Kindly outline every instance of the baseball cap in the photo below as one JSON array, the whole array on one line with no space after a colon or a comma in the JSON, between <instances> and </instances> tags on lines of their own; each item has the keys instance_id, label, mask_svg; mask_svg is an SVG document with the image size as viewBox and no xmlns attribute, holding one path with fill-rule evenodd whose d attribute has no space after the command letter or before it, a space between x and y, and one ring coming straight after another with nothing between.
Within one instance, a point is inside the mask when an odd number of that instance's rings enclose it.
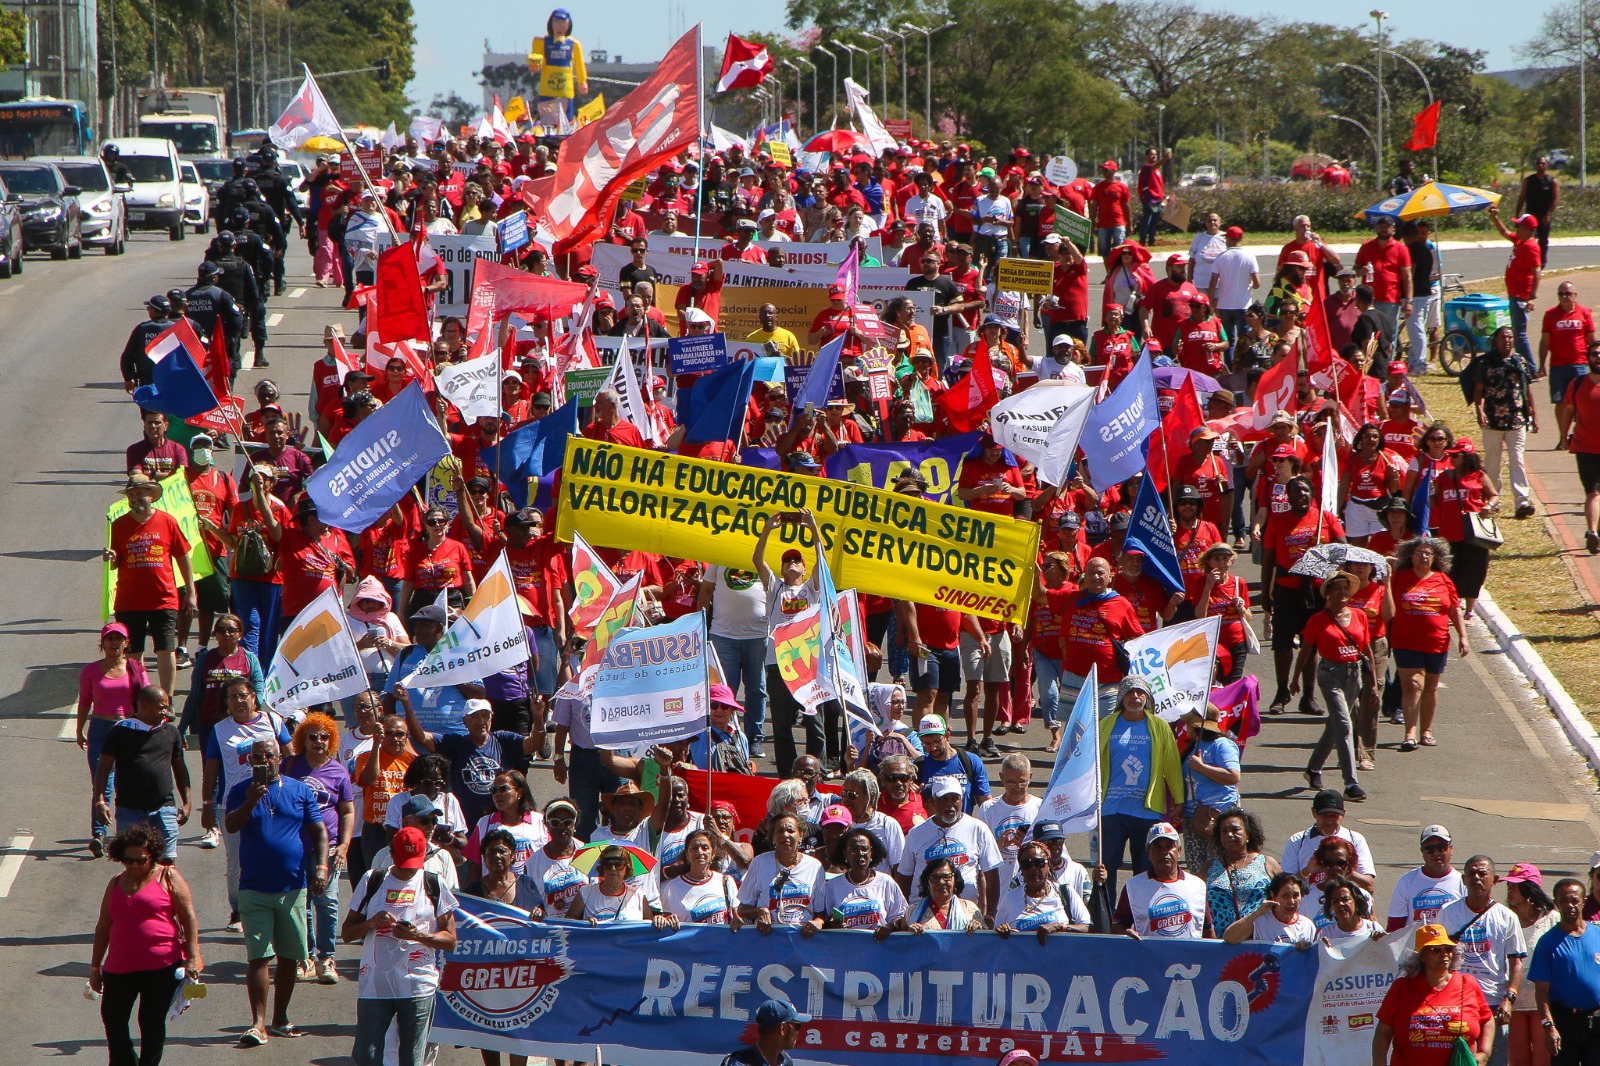
<instances>
[{"instance_id":1,"label":"baseball cap","mask_svg":"<svg viewBox=\"0 0 1600 1066\"><path fill-rule=\"evenodd\" d=\"M814 456L808 452L798 451L790 453L787 460L791 466L808 469L821 469L821 465Z\"/></svg>"},{"instance_id":2,"label":"baseball cap","mask_svg":"<svg viewBox=\"0 0 1600 1066\"><path fill-rule=\"evenodd\" d=\"M1111 159L1106 159L1101 165L1100 169L1104 170L1115 171L1117 168L1117 164L1115 160Z\"/></svg>"},{"instance_id":3,"label":"baseball cap","mask_svg":"<svg viewBox=\"0 0 1600 1066\"><path fill-rule=\"evenodd\" d=\"M1429 839L1437 838L1451 844L1452 838L1447 828L1439 824L1433 824L1422 828L1418 843L1425 844ZM1600 853L1595 857L1600 858Z\"/></svg>"},{"instance_id":4,"label":"baseball cap","mask_svg":"<svg viewBox=\"0 0 1600 1066\"><path fill-rule=\"evenodd\" d=\"M849 809L840 804L832 804L825 808L819 824L824 827L831 825L841 825L848 826L853 823L853 818Z\"/></svg>"},{"instance_id":5,"label":"baseball cap","mask_svg":"<svg viewBox=\"0 0 1600 1066\"><path fill-rule=\"evenodd\" d=\"M682 316L686 324L710 324L714 322L711 316L705 311L697 307L687 307L682 311Z\"/></svg>"},{"instance_id":6,"label":"baseball cap","mask_svg":"<svg viewBox=\"0 0 1600 1066\"><path fill-rule=\"evenodd\" d=\"M741 218L735 223L736 229L745 229L754 230L758 228L755 220L747 218Z\"/></svg>"},{"instance_id":7,"label":"baseball cap","mask_svg":"<svg viewBox=\"0 0 1600 1066\"><path fill-rule=\"evenodd\" d=\"M1404 405L1409 406L1412 402L1410 394L1406 389L1400 388L1391 391L1387 396L1387 403L1391 404Z\"/></svg>"},{"instance_id":8,"label":"baseball cap","mask_svg":"<svg viewBox=\"0 0 1600 1066\"><path fill-rule=\"evenodd\" d=\"M1208 295L1203 293L1197 293L1189 297L1189 302L1192 307L1209 307L1211 302Z\"/></svg>"},{"instance_id":9,"label":"baseball cap","mask_svg":"<svg viewBox=\"0 0 1600 1066\"><path fill-rule=\"evenodd\" d=\"M466 701L463 710L463 717L470 716L474 714L487 712L492 714L493 708L488 700L479 698L471 698Z\"/></svg>"},{"instance_id":10,"label":"baseball cap","mask_svg":"<svg viewBox=\"0 0 1600 1066\"><path fill-rule=\"evenodd\" d=\"M1408 373L1408 368L1407 363L1403 360L1395 360L1388 363L1386 373L1391 375L1396 374L1404 375Z\"/></svg>"},{"instance_id":11,"label":"baseball cap","mask_svg":"<svg viewBox=\"0 0 1600 1066\"><path fill-rule=\"evenodd\" d=\"M964 794L963 784L960 779L952 775L940 775L932 779L929 783L929 792L931 797L935 799L948 796Z\"/></svg>"},{"instance_id":12,"label":"baseball cap","mask_svg":"<svg viewBox=\"0 0 1600 1066\"><path fill-rule=\"evenodd\" d=\"M1296 454L1294 447L1286 444L1280 445L1272 451L1270 458L1274 460L1290 458L1294 458Z\"/></svg>"},{"instance_id":13,"label":"baseball cap","mask_svg":"<svg viewBox=\"0 0 1600 1066\"><path fill-rule=\"evenodd\" d=\"M1524 862L1518 862L1513 865L1505 876L1501 880L1507 883L1531 883L1542 888L1542 873L1535 864ZM1596 854L1596 858L1600 858L1600 854Z\"/></svg>"},{"instance_id":14,"label":"baseball cap","mask_svg":"<svg viewBox=\"0 0 1600 1066\"><path fill-rule=\"evenodd\" d=\"M936 714L925 715L919 722L918 727L918 735L948 735L948 725L944 717Z\"/></svg>"},{"instance_id":15,"label":"baseball cap","mask_svg":"<svg viewBox=\"0 0 1600 1066\"><path fill-rule=\"evenodd\" d=\"M1046 244L1058 244L1062 243L1062 238L1060 234L1052 232L1044 235L1041 239L1041 243Z\"/></svg>"},{"instance_id":16,"label":"baseball cap","mask_svg":"<svg viewBox=\"0 0 1600 1066\"><path fill-rule=\"evenodd\" d=\"M1168 256L1167 261L1167 265L1186 265L1190 262L1189 257L1185 252L1175 252Z\"/></svg>"},{"instance_id":17,"label":"baseball cap","mask_svg":"<svg viewBox=\"0 0 1600 1066\"><path fill-rule=\"evenodd\" d=\"M775 999L768 999L756 1011L756 1022L758 1031L769 1031L785 1024L803 1024L811 1021L810 1015L800 1013L787 1001Z\"/></svg>"},{"instance_id":18,"label":"baseball cap","mask_svg":"<svg viewBox=\"0 0 1600 1066\"><path fill-rule=\"evenodd\" d=\"M1033 840L1043 842L1065 839L1066 833L1059 822L1047 820L1035 823L1031 835Z\"/></svg>"},{"instance_id":19,"label":"baseball cap","mask_svg":"<svg viewBox=\"0 0 1600 1066\"><path fill-rule=\"evenodd\" d=\"M1151 826L1146 838L1146 847L1158 840L1169 840L1175 842L1181 842L1181 837L1178 831L1170 822L1160 821Z\"/></svg>"},{"instance_id":20,"label":"baseball cap","mask_svg":"<svg viewBox=\"0 0 1600 1066\"><path fill-rule=\"evenodd\" d=\"M442 813L437 804L425 794L413 792L408 797L403 804L401 810L401 816L416 818Z\"/></svg>"},{"instance_id":21,"label":"baseball cap","mask_svg":"<svg viewBox=\"0 0 1600 1066\"><path fill-rule=\"evenodd\" d=\"M1344 797L1337 790L1325 789L1316 794L1312 803L1313 814L1336 811L1343 812L1347 809Z\"/></svg>"},{"instance_id":22,"label":"baseball cap","mask_svg":"<svg viewBox=\"0 0 1600 1066\"><path fill-rule=\"evenodd\" d=\"M1455 947L1455 941L1451 939L1446 930L1443 926L1429 923L1419 927L1414 936L1414 950L1419 951L1434 946Z\"/></svg>"},{"instance_id":23,"label":"baseball cap","mask_svg":"<svg viewBox=\"0 0 1600 1066\"><path fill-rule=\"evenodd\" d=\"M1539 222L1537 218L1531 214L1526 213L1519 216L1513 220L1513 225L1526 225L1532 228L1537 229Z\"/></svg>"},{"instance_id":24,"label":"baseball cap","mask_svg":"<svg viewBox=\"0 0 1600 1066\"><path fill-rule=\"evenodd\" d=\"M412 614L409 620L413 622L430 622L442 625L446 623L445 610L436 604L430 604L421 608Z\"/></svg>"},{"instance_id":25,"label":"baseball cap","mask_svg":"<svg viewBox=\"0 0 1600 1066\"><path fill-rule=\"evenodd\" d=\"M1069 334L1063 333L1058 333L1051 341L1052 348L1056 347L1071 348L1073 345L1073 339Z\"/></svg>"},{"instance_id":26,"label":"baseball cap","mask_svg":"<svg viewBox=\"0 0 1600 1066\"><path fill-rule=\"evenodd\" d=\"M101 629L101 639L111 635L119 635L126 639L129 638L129 633L125 625L119 622L113 621L108 623Z\"/></svg>"},{"instance_id":27,"label":"baseball cap","mask_svg":"<svg viewBox=\"0 0 1600 1066\"><path fill-rule=\"evenodd\" d=\"M161 293L148 299L145 303L146 307L157 311L163 314L169 314L171 310L171 306L167 297Z\"/></svg>"},{"instance_id":28,"label":"baseball cap","mask_svg":"<svg viewBox=\"0 0 1600 1066\"><path fill-rule=\"evenodd\" d=\"M799 549L791 548L783 552L781 558L781 563L787 563L791 561L804 561L804 555Z\"/></svg>"},{"instance_id":29,"label":"baseball cap","mask_svg":"<svg viewBox=\"0 0 1600 1066\"><path fill-rule=\"evenodd\" d=\"M414 870L422 868L426 858L427 838L421 830L415 827L404 827L397 832L391 841L390 848L393 867L404 870Z\"/></svg>"},{"instance_id":30,"label":"baseball cap","mask_svg":"<svg viewBox=\"0 0 1600 1066\"><path fill-rule=\"evenodd\" d=\"M1242 228L1238 226L1229 226L1225 231L1225 237L1229 239L1240 239L1244 237L1244 232Z\"/></svg>"},{"instance_id":31,"label":"baseball cap","mask_svg":"<svg viewBox=\"0 0 1600 1066\"><path fill-rule=\"evenodd\" d=\"M1464 437L1458 437L1451 448L1447 449L1451 454L1475 454L1477 451L1475 444L1470 438Z\"/></svg>"},{"instance_id":32,"label":"baseball cap","mask_svg":"<svg viewBox=\"0 0 1600 1066\"><path fill-rule=\"evenodd\" d=\"M847 292L847 288L844 284L835 282L828 287L827 293L829 297L844 296Z\"/></svg>"}]
</instances>

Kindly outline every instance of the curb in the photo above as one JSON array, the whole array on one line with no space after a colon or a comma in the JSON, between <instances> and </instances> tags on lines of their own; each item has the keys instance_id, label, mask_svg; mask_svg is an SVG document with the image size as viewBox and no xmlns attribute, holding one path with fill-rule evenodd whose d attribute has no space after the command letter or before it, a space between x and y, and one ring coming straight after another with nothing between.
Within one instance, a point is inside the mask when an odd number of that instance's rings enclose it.
<instances>
[{"instance_id":1,"label":"curb","mask_svg":"<svg viewBox=\"0 0 1600 1066\"><path fill-rule=\"evenodd\" d=\"M1495 636L1502 649L1512 660L1520 671L1546 701L1558 720L1568 740L1596 773L1600 773L1600 736L1559 681L1548 668L1539 654L1498 606L1486 588L1481 592L1475 611Z\"/></svg>"}]
</instances>

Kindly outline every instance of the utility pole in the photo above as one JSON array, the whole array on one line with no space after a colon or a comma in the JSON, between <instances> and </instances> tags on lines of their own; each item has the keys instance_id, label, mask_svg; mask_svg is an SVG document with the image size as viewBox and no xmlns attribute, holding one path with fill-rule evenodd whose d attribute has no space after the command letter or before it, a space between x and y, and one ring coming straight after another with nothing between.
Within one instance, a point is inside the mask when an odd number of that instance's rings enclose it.
<instances>
[{"instance_id":1,"label":"utility pole","mask_svg":"<svg viewBox=\"0 0 1600 1066\"><path fill-rule=\"evenodd\" d=\"M1381 191L1384 186L1384 117L1382 81L1383 72L1382 59L1385 47L1384 22L1390 15L1384 11L1375 9L1370 12L1377 24L1376 75L1379 86L1374 139L1377 145L1377 186Z\"/></svg>"},{"instance_id":2,"label":"utility pole","mask_svg":"<svg viewBox=\"0 0 1600 1066\"><path fill-rule=\"evenodd\" d=\"M943 25L930 29L926 29L907 23L900 25L903 30L919 32L925 37L925 136L931 139L933 135L931 108L931 88L933 76L933 69L931 57L931 35L958 25L955 21L947 21Z\"/></svg>"}]
</instances>

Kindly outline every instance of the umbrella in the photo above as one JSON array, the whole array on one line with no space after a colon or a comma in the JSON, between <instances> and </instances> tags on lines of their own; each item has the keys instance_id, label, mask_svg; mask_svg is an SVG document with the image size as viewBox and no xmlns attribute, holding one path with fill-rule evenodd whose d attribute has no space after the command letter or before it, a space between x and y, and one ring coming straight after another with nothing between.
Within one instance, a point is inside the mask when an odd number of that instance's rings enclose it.
<instances>
[{"instance_id":1,"label":"umbrella","mask_svg":"<svg viewBox=\"0 0 1600 1066\"><path fill-rule=\"evenodd\" d=\"M632 845L621 845L605 841L585 845L576 851L570 863L573 868L589 876L595 876L595 868L602 853L610 847L617 847L628 854L631 861L631 868L628 874L629 878L643 875L655 869L658 860L648 852Z\"/></svg>"},{"instance_id":2,"label":"umbrella","mask_svg":"<svg viewBox=\"0 0 1600 1066\"><path fill-rule=\"evenodd\" d=\"M1176 366L1164 367L1154 367L1153 373L1155 386L1159 389L1177 390L1181 388L1185 380L1192 378L1197 394L1210 394L1221 390L1222 386L1217 380L1209 376Z\"/></svg>"},{"instance_id":3,"label":"umbrella","mask_svg":"<svg viewBox=\"0 0 1600 1066\"><path fill-rule=\"evenodd\" d=\"M802 150L809 152L827 152L837 154L845 154L858 147L871 147L864 136L852 130L846 129L831 129L815 136L805 144Z\"/></svg>"},{"instance_id":4,"label":"umbrella","mask_svg":"<svg viewBox=\"0 0 1600 1066\"><path fill-rule=\"evenodd\" d=\"M1371 563L1374 567L1373 582L1383 582L1387 575L1386 559L1378 553L1364 548L1342 543L1331 543L1309 548L1290 570L1290 573L1304 575L1322 580L1352 563Z\"/></svg>"},{"instance_id":5,"label":"umbrella","mask_svg":"<svg viewBox=\"0 0 1600 1066\"><path fill-rule=\"evenodd\" d=\"M1429 182L1406 194L1390 197L1357 213L1353 217L1362 218L1370 225L1382 218L1399 221L1428 217L1446 216L1453 213L1482 210L1500 201L1500 194L1479 188Z\"/></svg>"},{"instance_id":6,"label":"umbrella","mask_svg":"<svg viewBox=\"0 0 1600 1066\"><path fill-rule=\"evenodd\" d=\"M308 152L337 152L345 150L346 144L336 139L323 135L316 135L309 138L300 145L300 150Z\"/></svg>"}]
</instances>

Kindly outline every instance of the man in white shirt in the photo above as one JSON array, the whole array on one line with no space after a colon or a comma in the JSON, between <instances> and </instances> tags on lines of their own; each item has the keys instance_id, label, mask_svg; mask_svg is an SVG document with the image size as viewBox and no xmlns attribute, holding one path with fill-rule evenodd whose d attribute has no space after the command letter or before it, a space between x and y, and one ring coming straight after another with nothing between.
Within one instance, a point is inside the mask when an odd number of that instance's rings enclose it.
<instances>
[{"instance_id":1,"label":"man in white shirt","mask_svg":"<svg viewBox=\"0 0 1600 1066\"><path fill-rule=\"evenodd\" d=\"M1448 828L1438 824L1425 827L1419 836L1423 862L1421 866L1402 875L1395 885L1388 912L1387 930L1393 932L1417 924L1433 923L1444 906L1464 897L1466 891L1461 874L1452 868L1453 844Z\"/></svg>"},{"instance_id":2,"label":"man in white shirt","mask_svg":"<svg viewBox=\"0 0 1600 1066\"><path fill-rule=\"evenodd\" d=\"M820 558L822 540L814 515L807 510L798 513L798 523L788 512L774 511L761 532L753 552L753 565L766 596L767 639L765 657L768 693L771 699L774 752L778 774L785 775L793 769L796 753L793 731L797 719L803 719L807 753L821 758L825 748L821 714L804 714L785 683L777 665L776 646L770 639L772 630L818 602L820 592L813 566L808 566L808 554ZM781 552L779 573L773 571L765 558L769 536L781 526L797 524L809 532L812 547L809 553L793 546Z\"/></svg>"},{"instance_id":3,"label":"man in white shirt","mask_svg":"<svg viewBox=\"0 0 1600 1066\"><path fill-rule=\"evenodd\" d=\"M1133 877L1123 886L1113 921L1113 930L1137 940L1147 936L1168 939L1213 939L1214 935L1208 910L1206 881L1182 869L1180 850L1181 839L1178 830L1170 823L1163 821L1153 824L1147 835L1148 870Z\"/></svg>"},{"instance_id":4,"label":"man in white shirt","mask_svg":"<svg viewBox=\"0 0 1600 1066\"><path fill-rule=\"evenodd\" d=\"M1002 857L1001 882L1007 881L1014 874L1017 852L1038 817L1042 801L1040 797L1030 794L1032 766L1028 756L1014 752L1003 759L999 771L1002 793L992 797L977 810L977 815L989 828L994 835Z\"/></svg>"},{"instance_id":5,"label":"man in white shirt","mask_svg":"<svg viewBox=\"0 0 1600 1066\"><path fill-rule=\"evenodd\" d=\"M1234 348L1245 327L1245 310L1250 304L1252 291L1261 287L1257 259L1241 247L1245 232L1239 226L1230 226L1224 233L1226 250L1215 259L1206 291L1213 305L1218 311L1229 340L1228 363L1232 365Z\"/></svg>"},{"instance_id":6,"label":"man in white shirt","mask_svg":"<svg viewBox=\"0 0 1600 1066\"><path fill-rule=\"evenodd\" d=\"M949 859L960 871L964 883L962 896L976 903L986 919L991 920L998 902L1000 854L993 835L984 821L962 812L964 789L961 781L951 776L941 776L930 781L928 789L932 815L907 833L904 852L893 876L910 902L921 898L921 872L928 863L939 858Z\"/></svg>"},{"instance_id":7,"label":"man in white shirt","mask_svg":"<svg viewBox=\"0 0 1600 1066\"><path fill-rule=\"evenodd\" d=\"M1205 217L1203 230L1192 239L1190 250L1189 277L1197 291L1205 292L1210 283L1214 261L1226 250L1226 241L1222 232L1220 215L1212 211Z\"/></svg>"},{"instance_id":8,"label":"man in white shirt","mask_svg":"<svg viewBox=\"0 0 1600 1066\"><path fill-rule=\"evenodd\" d=\"M347 943L362 942L357 1011L357 1033L352 1055L357 1066L379 1066L383 1062L385 1034L392 1019L398 1026L400 1066L421 1066L425 1053L440 970L438 951L453 951L457 942L454 915L458 903L452 890L432 873L423 869L429 842L421 829L409 826L397 833L391 844L393 866L368 870L354 892L352 909L343 922L341 937Z\"/></svg>"},{"instance_id":9,"label":"man in white shirt","mask_svg":"<svg viewBox=\"0 0 1600 1066\"><path fill-rule=\"evenodd\" d=\"M1497 881L1495 865L1487 855L1474 855L1465 864L1461 873L1467 895L1441 908L1435 920L1459 946L1460 968L1478 979L1486 1002L1500 1027L1509 1026L1523 972L1529 951L1518 915L1493 898L1492 891ZM1503 1027L1498 1038L1506 1036Z\"/></svg>"},{"instance_id":10,"label":"man in white shirt","mask_svg":"<svg viewBox=\"0 0 1600 1066\"><path fill-rule=\"evenodd\" d=\"M929 223L934 227L937 239L942 242L946 237L945 223L948 213L945 202L933 192L934 183L931 175L925 172L916 174L913 179L916 191L905 203L902 214L904 218L914 224Z\"/></svg>"},{"instance_id":11,"label":"man in white shirt","mask_svg":"<svg viewBox=\"0 0 1600 1066\"><path fill-rule=\"evenodd\" d=\"M976 238L975 243L977 254L987 261L986 280L993 280L998 269L998 259L1011 256L1011 240L1014 212L1010 199L1003 194L997 176L986 179L986 193L976 199L973 212Z\"/></svg>"},{"instance_id":12,"label":"man in white shirt","mask_svg":"<svg viewBox=\"0 0 1600 1066\"><path fill-rule=\"evenodd\" d=\"M1345 800L1340 792L1330 789L1319 792L1312 801L1313 825L1290 836L1285 846L1280 863L1282 870L1297 874L1303 881L1318 872L1313 863L1313 855L1326 837L1337 837L1348 841L1355 850L1355 869L1343 874L1370 894L1375 886L1375 867L1369 846L1363 834L1344 826Z\"/></svg>"}]
</instances>

